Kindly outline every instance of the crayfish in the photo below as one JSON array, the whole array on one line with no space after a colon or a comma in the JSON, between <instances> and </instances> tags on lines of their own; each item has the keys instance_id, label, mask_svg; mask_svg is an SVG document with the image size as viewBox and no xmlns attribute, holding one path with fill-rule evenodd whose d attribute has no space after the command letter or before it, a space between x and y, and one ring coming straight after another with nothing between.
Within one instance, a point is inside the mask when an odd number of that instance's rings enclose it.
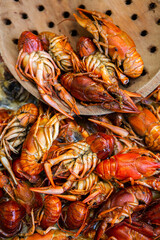
<instances>
[{"instance_id":1,"label":"crayfish","mask_svg":"<svg viewBox=\"0 0 160 240\"><path fill-rule=\"evenodd\" d=\"M64 74L63 74L60 79L61 83L76 99L80 100L83 104L87 104L88 101L88 103L101 105L102 107L116 112L131 113L139 112L139 111L134 103L129 96L125 93L119 88L115 88L115 87L116 86L112 85L107 88L105 88L106 85L104 81L91 76L90 75L89 73L73 73L69 72Z\"/></svg>"},{"instance_id":2,"label":"crayfish","mask_svg":"<svg viewBox=\"0 0 160 240\"><path fill-rule=\"evenodd\" d=\"M11 167L8 159L12 160L11 156L10 155L10 151L16 153L18 153L25 138L27 134L27 127L31 124L35 122L38 115L38 110L36 106L34 104L30 103L23 106L17 111L17 113L10 118L6 126L3 130L0 136L1 142L0 156L0 160L1 162L8 171L12 177L16 185L18 183L17 182L12 169Z\"/></svg>"},{"instance_id":3,"label":"crayfish","mask_svg":"<svg viewBox=\"0 0 160 240\"><path fill-rule=\"evenodd\" d=\"M42 44L39 37L28 31L24 31L21 35L18 42L19 53L15 69L18 75L21 79L26 81L26 79L31 80L36 83L39 92L43 100L48 104L71 119L74 119L70 115L65 112L54 100L53 96L57 93L60 98L77 114L79 114L79 111L76 105L75 99L71 96L57 80L60 74L60 70L47 52L45 52ZM25 79L23 77L23 76L27 78ZM54 92L53 87L55 90Z\"/></svg>"},{"instance_id":4,"label":"crayfish","mask_svg":"<svg viewBox=\"0 0 160 240\"><path fill-rule=\"evenodd\" d=\"M143 179L143 178L152 176L158 173L159 173L160 163L159 157L154 154L151 152L144 149L125 149L123 150L119 153L113 156L109 159L107 159L98 164L97 168L96 169L97 174L105 180L109 180L112 179L124 181L124 182L131 181L133 185L135 180Z\"/></svg>"},{"instance_id":5,"label":"crayfish","mask_svg":"<svg viewBox=\"0 0 160 240\"><path fill-rule=\"evenodd\" d=\"M128 120L130 124L133 129L139 136L144 137L147 148L148 148L153 151L160 151L160 120L147 108L138 105L138 107L140 111L140 113L133 115L132 114L128 116Z\"/></svg>"},{"instance_id":6,"label":"crayfish","mask_svg":"<svg viewBox=\"0 0 160 240\"><path fill-rule=\"evenodd\" d=\"M118 84L118 80L120 80L125 86L129 81L129 79L117 69L117 67L112 63L110 59L102 53L98 51L96 51L96 48L93 42L89 38L85 37L81 37L78 42L78 49L80 53L82 58L82 62L83 70L92 74L90 75L94 75L99 78L102 78L103 81L100 82L102 82L105 89L112 94L112 93L117 96L119 95L119 99L121 99L122 104L123 102L127 104L127 100L128 101L128 105L136 111L135 106L135 105L129 96L134 97L140 97L140 95L136 93L132 93L125 90L120 89L119 85ZM85 51L82 51L84 47Z\"/></svg>"},{"instance_id":7,"label":"crayfish","mask_svg":"<svg viewBox=\"0 0 160 240\"><path fill-rule=\"evenodd\" d=\"M37 120L31 128L23 144L20 159L20 165L21 171L29 180L31 176L35 176L39 174L43 169L44 161L48 151L52 145L53 141L57 138L59 131L59 129L60 121L66 118L66 116L59 113L55 114L52 118L48 112L47 111L47 113L40 114Z\"/></svg>"},{"instance_id":8,"label":"crayfish","mask_svg":"<svg viewBox=\"0 0 160 240\"><path fill-rule=\"evenodd\" d=\"M111 62L111 59L99 51L97 51L96 47L92 40L90 38L86 37L81 37L78 42L77 44L77 48L80 55L82 59L82 64L84 72L85 71L90 72L95 75L102 78L106 83L108 86L113 85L115 85L115 87L119 87L118 86L117 80L120 80L124 86L125 85L128 84L129 80L127 77L118 70L114 63Z\"/></svg>"},{"instance_id":9,"label":"crayfish","mask_svg":"<svg viewBox=\"0 0 160 240\"><path fill-rule=\"evenodd\" d=\"M154 228L144 223L132 222L132 224L130 224L125 221L122 222L118 224L106 231L105 236L107 237L104 239L109 240L129 240L140 240L138 239L145 240L153 240L156 235Z\"/></svg>"},{"instance_id":10,"label":"crayfish","mask_svg":"<svg viewBox=\"0 0 160 240\"><path fill-rule=\"evenodd\" d=\"M37 232L43 235L44 234L51 230L52 226L57 222L61 214L61 210L62 206L61 202L59 198L55 196L47 195L46 197L45 195L43 206L40 210L38 214L37 221L38 219L38 226L39 224L42 229L36 228ZM45 230L42 230L43 229Z\"/></svg>"},{"instance_id":11,"label":"crayfish","mask_svg":"<svg viewBox=\"0 0 160 240\"><path fill-rule=\"evenodd\" d=\"M128 36L128 34L123 31L113 23L113 21L110 17L105 14L95 11L91 11L84 9L77 9L82 17L77 16L76 14L73 14L77 21L81 26L85 28L93 35L95 43L101 52L102 52L101 44L104 49L105 55L109 55L112 59L112 61L115 61L117 66L121 72L123 71L125 75L130 76L128 77L136 78L140 76L143 70L144 65L142 59L140 55L136 50L135 44L133 40Z\"/></svg>"},{"instance_id":12,"label":"crayfish","mask_svg":"<svg viewBox=\"0 0 160 240\"><path fill-rule=\"evenodd\" d=\"M80 201L74 201L67 207L67 211L65 206L62 212L63 216L63 220L65 224L68 229L77 229L79 228L78 232L75 235L75 237L77 237L83 229L85 226L87 218L89 215L89 210L86 204Z\"/></svg>"},{"instance_id":13,"label":"crayfish","mask_svg":"<svg viewBox=\"0 0 160 240\"><path fill-rule=\"evenodd\" d=\"M0 213L0 220L1 218L0 225L0 236L7 237L11 237L18 233L21 230L22 226L22 219L24 218L25 214L25 210L20 204L13 200L8 200L10 201L5 200L0 203L1 204Z\"/></svg>"},{"instance_id":14,"label":"crayfish","mask_svg":"<svg viewBox=\"0 0 160 240\"><path fill-rule=\"evenodd\" d=\"M53 186L38 188L31 188L32 191L49 194L61 194L70 189L76 179L80 179L85 177L89 175L95 168L99 160L96 153L93 153L90 148L90 145L83 141L75 143L72 143L67 146L61 147L62 148L56 150L58 156L52 159L48 159L44 164L44 168L49 179L52 185ZM59 164L59 166L54 176L57 176L63 172L67 172L69 170L71 174L70 174L65 183L61 186L55 186L52 176L51 167L58 164Z\"/></svg>"},{"instance_id":15,"label":"crayfish","mask_svg":"<svg viewBox=\"0 0 160 240\"><path fill-rule=\"evenodd\" d=\"M93 171L96 167L100 160L98 156L103 158L104 157L110 156L113 150L114 140L112 136L109 136L102 133L92 135L85 139L85 140L74 143L71 143L55 150L57 156L53 158L47 160L44 164L44 168L48 178L53 186L38 188L32 188L31 187L32 191L49 194L61 194L68 190L70 190L74 184L75 179L81 180L88 177ZM61 186L55 186L52 175L51 167L57 165L59 166L54 174L54 177L62 177L62 174L69 172L69 175L67 175L67 181ZM96 147L99 146L99 148Z\"/></svg>"},{"instance_id":16,"label":"crayfish","mask_svg":"<svg viewBox=\"0 0 160 240\"><path fill-rule=\"evenodd\" d=\"M80 72L81 68L81 63L76 54L73 50L69 42L67 37L63 35L60 36L55 34L56 33L48 32L41 32L39 35L39 37L46 51L50 54L57 65L61 70L66 72L71 71Z\"/></svg>"},{"instance_id":17,"label":"crayfish","mask_svg":"<svg viewBox=\"0 0 160 240\"><path fill-rule=\"evenodd\" d=\"M120 223L125 217L129 217L131 223L131 214L136 211L138 211L142 209L147 205L149 205L152 200L152 193L147 187L139 185L135 185L137 186L130 186L117 192L117 193L111 196L105 203L100 210L98 214L98 219L103 221L100 224L96 233L95 240L99 240L105 232L109 223L113 226L117 223Z\"/></svg>"}]
</instances>

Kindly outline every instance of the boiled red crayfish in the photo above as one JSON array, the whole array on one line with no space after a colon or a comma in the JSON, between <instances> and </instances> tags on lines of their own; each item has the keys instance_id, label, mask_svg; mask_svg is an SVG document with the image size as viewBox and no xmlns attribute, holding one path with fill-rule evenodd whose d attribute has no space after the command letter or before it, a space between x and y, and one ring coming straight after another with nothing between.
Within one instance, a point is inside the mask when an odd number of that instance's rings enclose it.
<instances>
[{"instance_id":1,"label":"boiled red crayfish","mask_svg":"<svg viewBox=\"0 0 160 240\"><path fill-rule=\"evenodd\" d=\"M152 240L155 238L156 240L156 234L153 227L150 226L144 223L133 222L130 224L124 221L118 224L106 231L105 236L107 237L104 239L109 240L140 240L138 239L145 240Z\"/></svg>"},{"instance_id":2,"label":"boiled red crayfish","mask_svg":"<svg viewBox=\"0 0 160 240\"><path fill-rule=\"evenodd\" d=\"M0 203L1 206L0 211L0 220L1 218L0 225L0 236L6 237L11 237L18 233L21 230L23 222L22 221L26 213L25 214L25 210L20 204L13 200L8 200L10 201L5 200Z\"/></svg>"},{"instance_id":3,"label":"boiled red crayfish","mask_svg":"<svg viewBox=\"0 0 160 240\"><path fill-rule=\"evenodd\" d=\"M0 156L0 160L1 162L8 171L12 177L16 185L18 183L17 182L12 169L11 167L8 159L12 160L11 155L10 157L10 152L18 153L20 148L21 148L21 145L25 139L29 125L34 123L35 122L38 115L38 110L36 106L34 104L30 103L30 104L23 105L9 120L7 124L3 130L0 136L1 142Z\"/></svg>"},{"instance_id":4,"label":"boiled red crayfish","mask_svg":"<svg viewBox=\"0 0 160 240\"><path fill-rule=\"evenodd\" d=\"M112 61L116 61L117 67L123 69L124 74L130 77L135 78L141 75L143 68L144 65L142 59L140 55L136 50L136 47L134 42L127 34L114 24L112 19L108 16L105 14L95 11L90 11L85 9L81 9L79 8L77 9L82 17L80 17L75 14L73 14L77 21L81 26L85 28L92 34L94 38L94 42L95 42L100 51L102 51L102 50L100 46L101 44L104 48L106 56L108 53L109 55L112 59Z\"/></svg>"},{"instance_id":5,"label":"boiled red crayfish","mask_svg":"<svg viewBox=\"0 0 160 240\"><path fill-rule=\"evenodd\" d=\"M82 64L84 72L85 71L90 72L95 75L102 78L108 86L113 85L118 88L118 80L120 80L122 84L126 85L129 81L129 79L123 74L118 70L114 63L111 62L111 59L99 51L97 51L97 49L95 45L91 39L87 37L81 37L77 43L77 47L78 51L79 54L82 59Z\"/></svg>"},{"instance_id":6,"label":"boiled red crayfish","mask_svg":"<svg viewBox=\"0 0 160 240\"><path fill-rule=\"evenodd\" d=\"M17 73L22 80L29 79L36 83L39 92L43 100L58 111L69 117L72 119L74 119L61 108L59 106L54 100L53 96L57 93L60 98L77 114L79 114L79 111L76 105L75 99L71 96L57 80L60 74L60 70L47 52L45 52L40 40L37 36L30 32L24 31L21 35L18 41L19 54L18 57L15 68ZM27 78L25 79L23 77L23 76ZM53 87L55 90L54 92Z\"/></svg>"},{"instance_id":7,"label":"boiled red crayfish","mask_svg":"<svg viewBox=\"0 0 160 240\"><path fill-rule=\"evenodd\" d=\"M135 114L128 115L128 120L134 131L140 136L144 137L147 148L148 148L153 151L160 151L160 121L148 108L138 105L138 107L140 111L140 113L133 115Z\"/></svg>"},{"instance_id":8,"label":"boiled red crayfish","mask_svg":"<svg viewBox=\"0 0 160 240\"><path fill-rule=\"evenodd\" d=\"M100 224L96 233L95 240L97 240L101 239L101 238L105 232L108 226L108 224L111 224L111 226L114 226L114 224L119 223L126 217L129 217L131 223L131 214L134 212L144 208L147 204L148 206L152 200L152 192L146 187L139 185L135 185L137 186L130 186L117 192L117 193L112 195L105 203L100 210L98 214L98 219L102 219L102 221Z\"/></svg>"},{"instance_id":9,"label":"boiled red crayfish","mask_svg":"<svg viewBox=\"0 0 160 240\"><path fill-rule=\"evenodd\" d=\"M76 54L73 50L69 42L67 37L63 35L56 35L55 33L49 32L41 32L39 35L39 36L44 47L47 52L51 55L53 59L61 70L66 72L71 71L80 72L81 68L81 63Z\"/></svg>"},{"instance_id":10,"label":"boiled red crayfish","mask_svg":"<svg viewBox=\"0 0 160 240\"><path fill-rule=\"evenodd\" d=\"M77 99L84 102L84 104L87 104L87 102L93 104L101 105L102 107L116 112L131 113L139 112L139 111L134 103L129 96L125 93L119 88L115 88L114 84L105 89L105 83L103 80L95 78L88 73L72 73L70 72L62 75L60 80L62 85Z\"/></svg>"},{"instance_id":11,"label":"boiled red crayfish","mask_svg":"<svg viewBox=\"0 0 160 240\"><path fill-rule=\"evenodd\" d=\"M143 178L152 176L158 173L159 173L160 163L160 159L156 155L151 152L144 149L124 149L124 150L108 159L105 160L100 163L99 164L96 169L97 174L105 180L115 179L116 180L127 181L131 181L133 185L135 180L143 179Z\"/></svg>"},{"instance_id":12,"label":"boiled red crayfish","mask_svg":"<svg viewBox=\"0 0 160 240\"><path fill-rule=\"evenodd\" d=\"M16 187L15 185L11 178L10 178L1 171L0 172L0 188L4 188L3 189L11 198L22 206L23 206L27 213L30 214L32 209L36 209L40 207L42 204L42 198L40 194L38 193L33 193L30 189L30 187L28 183L22 180L16 178L17 183Z\"/></svg>"},{"instance_id":13,"label":"boiled red crayfish","mask_svg":"<svg viewBox=\"0 0 160 240\"><path fill-rule=\"evenodd\" d=\"M55 196L47 195L49 196L45 196L43 206L39 212L37 219L38 223L42 229L38 228L36 229L38 233L42 234L41 235L45 234L53 228L54 230L55 226L54 225L58 220L61 214L61 210L62 206L61 202L59 198Z\"/></svg>"},{"instance_id":14,"label":"boiled red crayfish","mask_svg":"<svg viewBox=\"0 0 160 240\"><path fill-rule=\"evenodd\" d=\"M45 113L40 114L37 120L31 128L23 144L20 159L20 165L21 171L23 175L30 179L30 177L38 175L43 169L44 161L45 158L48 150L49 150L52 145L53 141L57 138L59 131L59 129L60 121L66 118L66 116L59 113L55 114L52 118L49 113L49 112Z\"/></svg>"},{"instance_id":15,"label":"boiled red crayfish","mask_svg":"<svg viewBox=\"0 0 160 240\"><path fill-rule=\"evenodd\" d=\"M47 160L44 164L44 168L46 172L48 178L53 186L38 188L32 188L31 187L32 191L49 194L61 194L70 189L73 185L76 180L80 180L89 176L93 171L96 167L100 160L98 156L103 158L104 157L110 156L113 150L114 138L110 136L101 133L87 137L86 140L80 141L76 143L72 143L57 149L56 152L57 156L53 158ZM61 186L55 186L52 174L51 167L57 165L59 166L54 174L54 177L60 177L61 179L63 173L69 173L66 178L67 181ZM98 143L100 147L97 148ZM96 145L95 143L96 140Z\"/></svg>"}]
</instances>

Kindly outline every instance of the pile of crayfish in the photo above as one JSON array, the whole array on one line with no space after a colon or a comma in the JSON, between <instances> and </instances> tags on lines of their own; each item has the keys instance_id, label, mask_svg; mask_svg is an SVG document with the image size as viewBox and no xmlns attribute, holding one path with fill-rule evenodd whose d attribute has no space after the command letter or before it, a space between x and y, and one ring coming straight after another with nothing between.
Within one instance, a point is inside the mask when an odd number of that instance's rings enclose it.
<instances>
[{"instance_id":1,"label":"pile of crayfish","mask_svg":"<svg viewBox=\"0 0 160 240\"><path fill-rule=\"evenodd\" d=\"M39 93L44 102L63 114L73 119L72 114L80 115L80 111L77 105L77 101L87 107L87 105L97 105L102 108L117 112L126 113L138 113L139 111L134 102L134 100L142 96L137 93L124 90L119 86L127 86L129 82L129 78L137 78L142 74L144 65L141 56L137 51L134 41L123 31L114 24L112 19L107 15L99 12L82 9L78 9L80 16L73 14L76 20L81 26L85 28L93 35L93 39L82 36L77 43L77 50L74 51L68 39L65 35L58 35L52 32L42 32L36 35L31 32L27 31L22 32L18 41L18 48L19 52L15 68L18 75L22 81L30 81L36 84ZM64 105L68 108L67 113L64 109ZM59 105L62 100L62 107Z\"/></svg>"},{"instance_id":2,"label":"pile of crayfish","mask_svg":"<svg viewBox=\"0 0 160 240\"><path fill-rule=\"evenodd\" d=\"M154 99L155 93L152 97L144 99L135 106L139 109L139 113L112 113L100 116L78 117L71 119L65 115L54 110L41 102L38 107L32 103L25 104L15 112L2 108L0 112L0 186L0 239L25 240L75 239L116 240L143 239L148 240L160 238L160 153L160 128L159 103Z\"/></svg>"},{"instance_id":3,"label":"pile of crayfish","mask_svg":"<svg viewBox=\"0 0 160 240\"><path fill-rule=\"evenodd\" d=\"M32 103L28 103L16 110L0 109L0 238L16 240L67 240L72 239L85 240L145 240L160 239L160 123L159 88L148 97L144 99L140 98L137 104L130 97L139 97L139 95L119 88L118 79L125 85L129 82L128 77L136 78L141 75L143 68L143 62L136 50L134 43L127 34L115 26L111 18L104 14L83 9L79 9L80 16L74 15L77 21L93 35L93 40L87 37L81 37L77 46L77 53L73 51L67 37L47 32L41 32L38 36L26 31L21 34L18 44L19 52L16 68L18 74L22 80L30 80L36 83L42 98L48 105L41 103L37 106ZM74 97L80 100L84 104L93 102L113 111L105 115L99 116L80 116ZM60 108L53 95L58 95L71 109L77 116L71 115Z\"/></svg>"}]
</instances>

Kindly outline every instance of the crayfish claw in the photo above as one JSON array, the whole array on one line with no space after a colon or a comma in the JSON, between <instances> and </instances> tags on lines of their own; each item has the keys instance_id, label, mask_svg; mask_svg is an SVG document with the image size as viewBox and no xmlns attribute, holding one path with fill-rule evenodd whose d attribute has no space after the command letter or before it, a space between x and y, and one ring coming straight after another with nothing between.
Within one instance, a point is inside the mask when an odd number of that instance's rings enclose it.
<instances>
[{"instance_id":1,"label":"crayfish claw","mask_svg":"<svg viewBox=\"0 0 160 240\"><path fill-rule=\"evenodd\" d=\"M55 187L51 186L47 186L49 187L44 187L34 188L30 188L31 191L45 194L53 194L54 195L61 194L65 191L64 190L62 187L58 186Z\"/></svg>"},{"instance_id":2,"label":"crayfish claw","mask_svg":"<svg viewBox=\"0 0 160 240\"><path fill-rule=\"evenodd\" d=\"M106 19L109 21L113 22L112 18L109 16L107 14L96 11L92 11L84 9L78 8L77 7L77 11L81 12L82 15L82 12L85 17L84 13L89 14L87 15L92 15L92 17L95 17L99 18Z\"/></svg>"},{"instance_id":3,"label":"crayfish claw","mask_svg":"<svg viewBox=\"0 0 160 240\"><path fill-rule=\"evenodd\" d=\"M96 40L99 41L99 34L97 28L92 21L93 20L91 20L84 14L83 14L81 10L83 9L80 9L79 12L82 17L77 16L79 15L73 14L73 15L78 23L93 35Z\"/></svg>"},{"instance_id":4,"label":"crayfish claw","mask_svg":"<svg viewBox=\"0 0 160 240\"><path fill-rule=\"evenodd\" d=\"M63 114L67 117L73 120L75 119L71 116L65 111L61 108L60 108L58 104L54 101L52 96L50 96L44 92L42 88L38 86L38 89L43 100L49 105L55 109Z\"/></svg>"},{"instance_id":5,"label":"crayfish claw","mask_svg":"<svg viewBox=\"0 0 160 240\"><path fill-rule=\"evenodd\" d=\"M124 113L122 112L131 113L137 113L141 112L139 110L133 101L126 92L118 87L112 86L111 86L107 89L111 92L109 93L116 95L120 100L117 102L111 104L111 106L110 110L112 110L112 107L115 107L116 111L120 112ZM107 106L105 102L104 107L107 107L108 105L107 103Z\"/></svg>"}]
</instances>

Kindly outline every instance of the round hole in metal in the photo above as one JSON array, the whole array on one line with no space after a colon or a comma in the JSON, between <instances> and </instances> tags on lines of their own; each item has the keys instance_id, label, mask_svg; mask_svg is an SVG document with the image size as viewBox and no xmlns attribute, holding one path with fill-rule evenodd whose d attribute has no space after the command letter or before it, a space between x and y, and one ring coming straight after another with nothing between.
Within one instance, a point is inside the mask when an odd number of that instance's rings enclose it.
<instances>
[{"instance_id":1,"label":"round hole in metal","mask_svg":"<svg viewBox=\"0 0 160 240\"><path fill-rule=\"evenodd\" d=\"M138 15L137 14L133 14L131 17L132 20L136 20L138 17Z\"/></svg>"},{"instance_id":2,"label":"round hole in metal","mask_svg":"<svg viewBox=\"0 0 160 240\"><path fill-rule=\"evenodd\" d=\"M67 11L64 11L66 12L62 12L64 13L62 14L64 18L68 18L70 15L71 14Z\"/></svg>"},{"instance_id":3,"label":"round hole in metal","mask_svg":"<svg viewBox=\"0 0 160 240\"><path fill-rule=\"evenodd\" d=\"M10 19L4 18L6 19L3 19L4 24L6 25L10 25L12 23Z\"/></svg>"},{"instance_id":4,"label":"round hole in metal","mask_svg":"<svg viewBox=\"0 0 160 240\"><path fill-rule=\"evenodd\" d=\"M145 36L148 34L147 30L142 30L144 31L141 31L140 35L144 37Z\"/></svg>"},{"instance_id":5,"label":"round hole in metal","mask_svg":"<svg viewBox=\"0 0 160 240\"><path fill-rule=\"evenodd\" d=\"M28 17L29 16L25 13L21 13L22 19L27 19Z\"/></svg>"},{"instance_id":6,"label":"round hole in metal","mask_svg":"<svg viewBox=\"0 0 160 240\"><path fill-rule=\"evenodd\" d=\"M74 29L70 31L71 36L77 36L78 35L77 30Z\"/></svg>"},{"instance_id":7,"label":"round hole in metal","mask_svg":"<svg viewBox=\"0 0 160 240\"><path fill-rule=\"evenodd\" d=\"M37 7L39 11L44 11L45 7L42 5L40 5Z\"/></svg>"},{"instance_id":8,"label":"round hole in metal","mask_svg":"<svg viewBox=\"0 0 160 240\"><path fill-rule=\"evenodd\" d=\"M149 49L149 50L151 53L155 53L157 51L157 47L155 46L151 46Z\"/></svg>"},{"instance_id":9,"label":"round hole in metal","mask_svg":"<svg viewBox=\"0 0 160 240\"><path fill-rule=\"evenodd\" d=\"M82 4L78 6L78 8L85 9L86 8L85 5Z\"/></svg>"},{"instance_id":10,"label":"round hole in metal","mask_svg":"<svg viewBox=\"0 0 160 240\"><path fill-rule=\"evenodd\" d=\"M109 16L113 15L112 14L112 11L111 10L107 10L105 13Z\"/></svg>"},{"instance_id":11,"label":"round hole in metal","mask_svg":"<svg viewBox=\"0 0 160 240\"><path fill-rule=\"evenodd\" d=\"M55 24L54 25L54 21L53 23L52 21L48 23L48 27L51 28L53 28Z\"/></svg>"},{"instance_id":12,"label":"round hole in metal","mask_svg":"<svg viewBox=\"0 0 160 240\"><path fill-rule=\"evenodd\" d=\"M12 40L15 45L19 44L18 43L18 39L16 38Z\"/></svg>"}]
</instances>

